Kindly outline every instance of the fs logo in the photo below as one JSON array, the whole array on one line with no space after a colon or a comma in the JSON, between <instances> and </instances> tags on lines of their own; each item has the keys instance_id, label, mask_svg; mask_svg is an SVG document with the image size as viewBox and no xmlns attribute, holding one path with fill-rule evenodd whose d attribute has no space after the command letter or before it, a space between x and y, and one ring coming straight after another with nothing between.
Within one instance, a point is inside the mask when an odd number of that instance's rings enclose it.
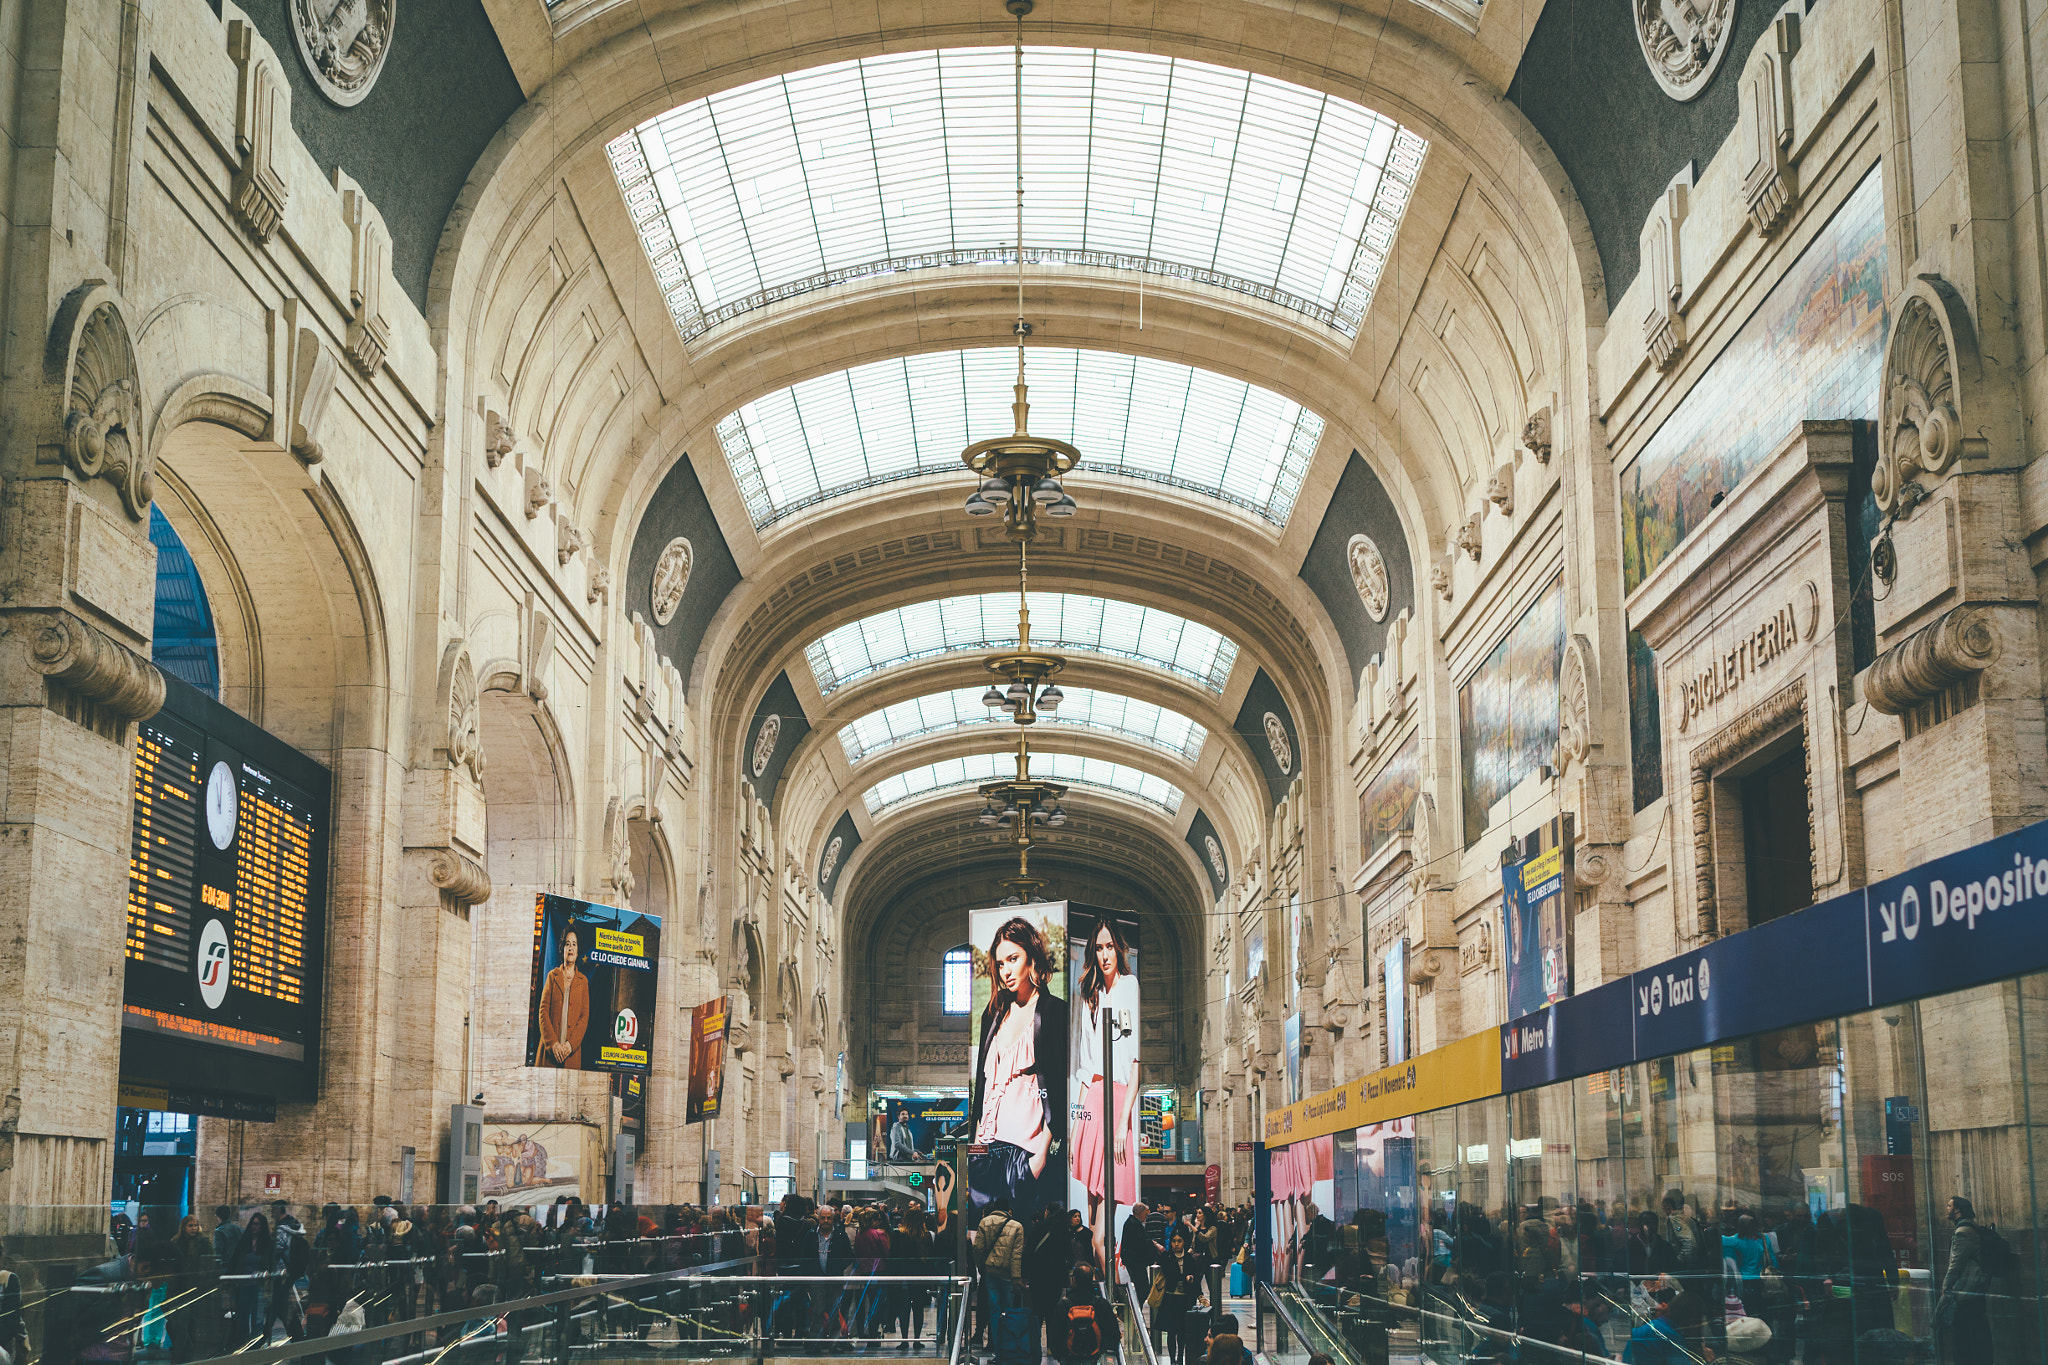
<instances>
[{"instance_id":1,"label":"fs logo","mask_svg":"<svg viewBox=\"0 0 2048 1365\"><path fill-rule=\"evenodd\" d=\"M638 1043L639 1025L635 1012L630 1008L621 1008L616 1015L613 1026L614 1038L621 1048L632 1048Z\"/></svg>"},{"instance_id":2,"label":"fs logo","mask_svg":"<svg viewBox=\"0 0 2048 1365\"><path fill-rule=\"evenodd\" d=\"M219 1009L224 1000L231 975L231 951L228 933L219 919L209 919L201 931L195 955L195 970L203 1003L210 1009Z\"/></svg>"}]
</instances>

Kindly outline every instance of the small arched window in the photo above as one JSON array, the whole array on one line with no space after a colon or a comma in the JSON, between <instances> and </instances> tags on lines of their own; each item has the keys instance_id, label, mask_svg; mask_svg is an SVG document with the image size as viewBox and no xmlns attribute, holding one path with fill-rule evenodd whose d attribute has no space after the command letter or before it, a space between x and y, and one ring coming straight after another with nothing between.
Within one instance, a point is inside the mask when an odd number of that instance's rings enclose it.
<instances>
[{"instance_id":1,"label":"small arched window","mask_svg":"<svg viewBox=\"0 0 2048 1365\"><path fill-rule=\"evenodd\" d=\"M949 1015L967 1015L971 1009L973 964L971 948L966 944L950 949L944 956L942 967L942 1013Z\"/></svg>"}]
</instances>

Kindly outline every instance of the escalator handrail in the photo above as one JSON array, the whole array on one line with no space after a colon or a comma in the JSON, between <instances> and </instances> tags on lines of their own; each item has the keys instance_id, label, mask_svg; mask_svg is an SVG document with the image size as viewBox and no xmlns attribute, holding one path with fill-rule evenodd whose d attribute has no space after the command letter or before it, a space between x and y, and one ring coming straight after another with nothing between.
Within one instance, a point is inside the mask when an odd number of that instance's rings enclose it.
<instances>
[{"instance_id":1,"label":"escalator handrail","mask_svg":"<svg viewBox=\"0 0 2048 1365\"><path fill-rule=\"evenodd\" d=\"M1138 1298L1135 1285L1125 1280L1123 1286L1126 1299L1144 1356L1144 1365L1163 1365L1151 1344L1148 1319L1144 1312L1142 1301Z\"/></svg>"},{"instance_id":2,"label":"escalator handrail","mask_svg":"<svg viewBox=\"0 0 2048 1365\"><path fill-rule=\"evenodd\" d=\"M1610 1359L1498 1327L1461 1314L1438 1312L1415 1305L1403 1304L1358 1291L1349 1291L1357 1294L1361 1301L1396 1314L1433 1319L1469 1330L1519 1349L1532 1348L1557 1360L1579 1362ZM1259 1287L1290 1330L1306 1342L1308 1336L1298 1329L1297 1320L1284 1301L1271 1285L1262 1282ZM1695 1365L1707 1365L1707 1357L1693 1353L1689 1342L1667 1340L1665 1345ZM1339 1342L1344 1340L1341 1331L1326 1327L1326 1333ZM1308 1307L1320 1314L1320 1308L1311 1303Z\"/></svg>"},{"instance_id":3,"label":"escalator handrail","mask_svg":"<svg viewBox=\"0 0 2048 1365\"><path fill-rule=\"evenodd\" d=\"M978 1300L978 1292L980 1281L980 1270L970 1266L970 1272L956 1307L956 1319L949 1357L949 1365L960 1365L965 1335L965 1325L971 1308Z\"/></svg>"}]
</instances>

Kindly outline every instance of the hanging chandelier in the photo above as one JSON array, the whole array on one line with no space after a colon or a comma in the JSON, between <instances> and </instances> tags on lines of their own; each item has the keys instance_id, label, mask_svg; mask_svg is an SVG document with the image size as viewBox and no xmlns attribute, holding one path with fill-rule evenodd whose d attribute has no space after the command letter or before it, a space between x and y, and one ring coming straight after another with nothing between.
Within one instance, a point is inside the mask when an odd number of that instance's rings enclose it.
<instances>
[{"instance_id":1,"label":"hanging chandelier","mask_svg":"<svg viewBox=\"0 0 2048 1365\"><path fill-rule=\"evenodd\" d=\"M993 711L1005 712L1020 728L1056 711L1064 695L1053 677L1064 669L1065 659L1031 649L1028 601L1028 550L1038 531L1038 516L1065 518L1079 510L1061 480L1082 458L1072 444L1029 434L1025 343L1032 330L1024 315L1023 18L1033 9L1033 0L1007 0L1007 9L1016 17L1015 102L1017 314L1012 331L1018 348L1012 435L970 444L960 457L980 481L965 503L968 514L979 517L1002 514L1007 537L1019 546L1019 608L1017 649L985 659L985 667L995 678L980 700ZM1043 830L1061 827L1068 818L1060 803L1067 788L1031 777L1028 728L1018 732L1015 777L980 785L985 804L978 821L1005 834L1018 858L1018 874L1003 881L1015 904L1037 901L1047 882L1030 874L1029 856Z\"/></svg>"}]
</instances>

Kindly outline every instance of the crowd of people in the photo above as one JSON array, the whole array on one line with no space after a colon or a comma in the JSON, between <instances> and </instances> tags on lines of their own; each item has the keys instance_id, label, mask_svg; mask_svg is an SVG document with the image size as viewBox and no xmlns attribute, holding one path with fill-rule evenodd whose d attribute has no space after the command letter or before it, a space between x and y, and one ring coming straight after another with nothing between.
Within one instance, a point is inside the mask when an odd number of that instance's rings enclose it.
<instances>
[{"instance_id":1,"label":"crowd of people","mask_svg":"<svg viewBox=\"0 0 2048 1365\"><path fill-rule=\"evenodd\" d=\"M497 1306L579 1281L690 1269L709 1276L769 1277L779 1273L774 1230L757 1205L732 1208L594 1206L566 1197L549 1206L501 1208L496 1200L477 1205L412 1207L381 1197L365 1208L328 1203L306 1223L283 1201L249 1210L218 1206L209 1231L197 1215L185 1216L167 1238L152 1227L147 1209L133 1222L117 1214L111 1227L116 1256L75 1276L72 1293L50 1301L47 1359L203 1359L267 1343L325 1336L455 1313L468 1314L464 1321L387 1338L375 1349L378 1360L428 1348L462 1347L464 1355L518 1356L520 1332ZM696 1313L685 1325L690 1330L735 1334L747 1331L760 1294L727 1294L718 1322ZM660 1296L639 1295L626 1301L644 1310L631 1330L646 1336ZM19 1323L0 1300L0 1335ZM24 1360L18 1349L6 1352L9 1365Z\"/></svg>"},{"instance_id":2,"label":"crowd of people","mask_svg":"<svg viewBox=\"0 0 2048 1365\"><path fill-rule=\"evenodd\" d=\"M1918 1348L1894 1323L1903 1278L1882 1214L1861 1203L1815 1213L1803 1202L1768 1212L1729 1202L1716 1206L1671 1188L1649 1209L1550 1199L1489 1213L1471 1202L1423 1208L1414 1224L1391 1229L1386 1210L1360 1209L1340 1226L1309 1203L1291 1251L1302 1289L1331 1310L1365 1361L1386 1359L1388 1334L1397 1323L1458 1347L1471 1360L1515 1359L1510 1334L1636 1365L1671 1365L1708 1358L1754 1365L1848 1365ZM1957 1197L1946 1206L1953 1233L1946 1271L1938 1280L1933 1326L1957 1361L1992 1361L1986 1287L2006 1250L1995 1229L1981 1228L1969 1200Z\"/></svg>"}]
</instances>

